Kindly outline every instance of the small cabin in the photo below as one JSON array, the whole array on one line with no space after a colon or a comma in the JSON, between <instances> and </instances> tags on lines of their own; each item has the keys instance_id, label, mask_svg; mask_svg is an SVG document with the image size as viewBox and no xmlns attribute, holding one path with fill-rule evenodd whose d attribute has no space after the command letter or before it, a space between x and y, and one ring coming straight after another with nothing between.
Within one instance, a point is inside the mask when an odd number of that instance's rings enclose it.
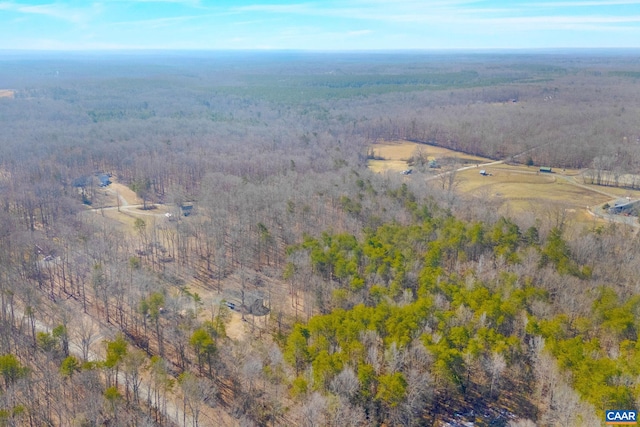
<instances>
[{"instance_id":1,"label":"small cabin","mask_svg":"<svg viewBox=\"0 0 640 427\"><path fill-rule=\"evenodd\" d=\"M552 173L552 168L550 167L540 167L539 170L541 172L548 173Z\"/></svg>"},{"instance_id":2,"label":"small cabin","mask_svg":"<svg viewBox=\"0 0 640 427\"><path fill-rule=\"evenodd\" d=\"M193 212L193 205L191 204L181 204L180 207L182 214L182 215L186 217L191 215Z\"/></svg>"},{"instance_id":3,"label":"small cabin","mask_svg":"<svg viewBox=\"0 0 640 427\"><path fill-rule=\"evenodd\" d=\"M480 170L480 175L484 176L488 176L488 175L487 171L483 169L484 170Z\"/></svg>"}]
</instances>

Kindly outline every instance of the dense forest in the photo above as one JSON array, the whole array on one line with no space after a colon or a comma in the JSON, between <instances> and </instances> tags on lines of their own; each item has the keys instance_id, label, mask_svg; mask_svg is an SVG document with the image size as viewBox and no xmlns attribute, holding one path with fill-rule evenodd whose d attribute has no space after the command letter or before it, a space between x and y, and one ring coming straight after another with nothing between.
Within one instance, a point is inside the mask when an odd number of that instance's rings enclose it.
<instances>
[{"instance_id":1,"label":"dense forest","mask_svg":"<svg viewBox=\"0 0 640 427\"><path fill-rule=\"evenodd\" d=\"M387 425L598 426L607 409L638 409L640 402L640 351L639 242L634 227L604 222L578 227L550 204L545 215L502 215L491 198L475 198L438 179L424 180L421 175L375 174L366 167L371 145L384 140L408 140L499 160L582 170L585 184L636 187L640 176L640 64L636 51L517 53L331 53L273 52L2 53L0 63L0 426L169 426L258 425L343 426Z\"/></svg>"}]
</instances>

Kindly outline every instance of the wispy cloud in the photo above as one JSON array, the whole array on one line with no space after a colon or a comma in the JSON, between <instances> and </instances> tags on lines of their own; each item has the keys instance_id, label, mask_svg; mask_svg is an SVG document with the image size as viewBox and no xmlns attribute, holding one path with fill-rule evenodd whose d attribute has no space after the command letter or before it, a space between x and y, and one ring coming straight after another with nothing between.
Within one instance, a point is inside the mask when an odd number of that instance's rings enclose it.
<instances>
[{"instance_id":1,"label":"wispy cloud","mask_svg":"<svg viewBox=\"0 0 640 427\"><path fill-rule=\"evenodd\" d=\"M605 7L627 5L640 5L640 1L636 0L589 0L585 1L558 1L542 2L526 3L521 6L526 7L546 7L550 8L563 7L597 7L601 6Z\"/></svg>"},{"instance_id":2,"label":"wispy cloud","mask_svg":"<svg viewBox=\"0 0 640 427\"><path fill-rule=\"evenodd\" d=\"M373 33L373 31L369 30L354 30L346 33L347 36L360 36L367 35Z\"/></svg>"},{"instance_id":3,"label":"wispy cloud","mask_svg":"<svg viewBox=\"0 0 640 427\"><path fill-rule=\"evenodd\" d=\"M417 0L398 0L391 2L384 0L346 0L340 3L332 2L323 3L305 2L289 4L275 3L269 4L258 4L233 8L233 12L244 13L256 12L275 15L303 15L311 17L324 17L366 21L374 21L391 25L406 24L439 25L448 24L462 26L475 26L486 29L498 26L516 31L529 31L554 29L561 30L574 29L593 30L597 29L602 30L625 24L640 24L640 16L621 12L610 6L640 5L640 0L598 0L533 2L525 4L508 3L503 7L487 6L486 2L475 0L445 0L429 2ZM607 10L600 10L601 14L586 14L578 9L597 6L608 6ZM555 13L542 13L542 9L547 12L555 8L573 8Z\"/></svg>"},{"instance_id":4,"label":"wispy cloud","mask_svg":"<svg viewBox=\"0 0 640 427\"><path fill-rule=\"evenodd\" d=\"M385 0L347 0L341 3L344 4L348 4L355 7L359 7L376 5L398 7L409 7L413 8L418 7L422 8L429 7L427 8L449 7L473 4L479 4L483 3L483 0L435 0L427 2L423 0L396 0L392 2Z\"/></svg>"},{"instance_id":5,"label":"wispy cloud","mask_svg":"<svg viewBox=\"0 0 640 427\"><path fill-rule=\"evenodd\" d=\"M472 0L206 0L0 0L0 13L3 19L0 29L0 48L22 37L25 41L32 37L36 46L54 46L57 37L61 46L123 46L129 38L132 43L123 47L163 46L213 48L331 48L337 49L386 48L428 48L446 43L450 47L512 45L530 46L535 43L561 43L563 39L587 45L607 38L600 36L606 33L611 45L640 46L640 0L525 0L521 1Z\"/></svg>"},{"instance_id":6,"label":"wispy cloud","mask_svg":"<svg viewBox=\"0 0 640 427\"><path fill-rule=\"evenodd\" d=\"M640 23L640 15L632 15L630 16L545 16L523 17L517 17L501 19L487 20L491 22L506 22L516 24L529 24L552 23L569 23L573 24L590 23L606 23L610 24L615 23Z\"/></svg>"},{"instance_id":7,"label":"wispy cloud","mask_svg":"<svg viewBox=\"0 0 640 427\"><path fill-rule=\"evenodd\" d=\"M243 12L253 12L276 13L302 13L306 14L311 13L316 14L324 10L331 10L328 8L318 7L315 3L300 3L296 4L260 4L243 6L233 7L231 10L242 13Z\"/></svg>"},{"instance_id":8,"label":"wispy cloud","mask_svg":"<svg viewBox=\"0 0 640 427\"><path fill-rule=\"evenodd\" d=\"M63 3L54 3L35 5L30 5L11 2L0 2L0 10L4 10L27 15L38 15L45 16L64 21L70 22L76 24L86 24L94 17L100 14L103 6L99 3L88 3L88 7L72 7Z\"/></svg>"},{"instance_id":9,"label":"wispy cloud","mask_svg":"<svg viewBox=\"0 0 640 427\"><path fill-rule=\"evenodd\" d=\"M143 26L147 28L157 28L176 25L177 24L181 24L191 20L200 19L204 17L201 15L194 15L192 16L182 16L163 18L144 19L140 20L124 21L113 22L108 25L113 26L119 26L136 27Z\"/></svg>"},{"instance_id":10,"label":"wispy cloud","mask_svg":"<svg viewBox=\"0 0 640 427\"><path fill-rule=\"evenodd\" d=\"M352 0L338 3L330 2L326 3L262 4L235 7L230 9L237 13L261 13L277 15L302 15L312 17L336 18L367 21L365 20L395 23L412 22L438 22L442 16L486 15L505 14L517 10L512 8L481 8L477 6L478 0L445 0L426 3L422 1L412 0L398 0L393 2L378 0L367 1L359 0Z\"/></svg>"},{"instance_id":11,"label":"wispy cloud","mask_svg":"<svg viewBox=\"0 0 640 427\"><path fill-rule=\"evenodd\" d=\"M106 0L106 3L168 3L181 4L191 6L201 6L201 0Z\"/></svg>"}]
</instances>

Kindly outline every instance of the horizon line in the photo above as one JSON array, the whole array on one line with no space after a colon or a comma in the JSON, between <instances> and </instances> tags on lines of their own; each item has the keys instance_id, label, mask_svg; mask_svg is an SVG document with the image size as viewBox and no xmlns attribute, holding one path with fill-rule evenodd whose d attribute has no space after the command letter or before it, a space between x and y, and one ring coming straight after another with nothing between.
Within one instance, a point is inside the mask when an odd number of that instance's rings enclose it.
<instances>
[{"instance_id":1,"label":"horizon line","mask_svg":"<svg viewBox=\"0 0 640 427\"><path fill-rule=\"evenodd\" d=\"M195 48L138 48L134 47L100 48L56 49L0 48L0 53L138 53L142 52L179 53L213 53L217 52L228 53L236 52L241 53L253 52L258 53L407 53L436 52L440 53L449 52L463 52L467 53L482 52L546 52L579 51L640 51L640 46L636 47L613 46L609 47L568 47L485 47L481 48L461 47L431 48L405 48L383 49L310 49L288 48L276 48L272 49L262 48L217 48L213 49Z\"/></svg>"}]
</instances>

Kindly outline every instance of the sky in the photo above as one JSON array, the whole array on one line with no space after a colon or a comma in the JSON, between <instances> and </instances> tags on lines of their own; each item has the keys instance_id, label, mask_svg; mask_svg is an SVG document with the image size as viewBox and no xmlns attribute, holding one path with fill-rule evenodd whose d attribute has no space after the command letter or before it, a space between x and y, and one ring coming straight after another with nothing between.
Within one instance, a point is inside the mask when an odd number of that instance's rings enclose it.
<instances>
[{"instance_id":1,"label":"sky","mask_svg":"<svg viewBox=\"0 0 640 427\"><path fill-rule=\"evenodd\" d=\"M313 0L69 0L0 0L0 49L39 50L104 50L137 49L198 50L308 50L331 51L341 50L460 49L640 48L640 0L340 0L317 1Z\"/></svg>"}]
</instances>

